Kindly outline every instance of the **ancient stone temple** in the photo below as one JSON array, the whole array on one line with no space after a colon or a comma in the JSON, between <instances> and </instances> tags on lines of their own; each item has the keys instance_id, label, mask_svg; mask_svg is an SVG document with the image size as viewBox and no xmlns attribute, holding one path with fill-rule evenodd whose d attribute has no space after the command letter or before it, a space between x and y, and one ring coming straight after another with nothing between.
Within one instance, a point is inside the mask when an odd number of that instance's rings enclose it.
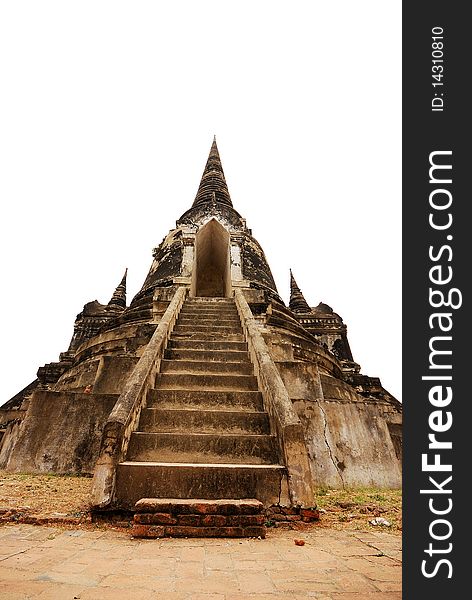
<instances>
[{"instance_id":1,"label":"ancient stone temple","mask_svg":"<svg viewBox=\"0 0 472 600\"><path fill-rule=\"evenodd\" d=\"M264 505L314 506L316 486L401 486L401 405L382 386L379 379L360 374L360 366L353 360L343 319L324 303L311 308L290 273L291 296L288 308L280 298L263 250L232 203L215 140L193 203L153 252L153 262L141 289L127 306L126 297L126 273L107 304L88 302L77 317L70 346L57 361L38 369L37 380L0 408L3 438L0 444L0 468L16 471L94 474L93 499L96 508L131 508L143 498L214 501L255 499Z\"/></svg>"}]
</instances>

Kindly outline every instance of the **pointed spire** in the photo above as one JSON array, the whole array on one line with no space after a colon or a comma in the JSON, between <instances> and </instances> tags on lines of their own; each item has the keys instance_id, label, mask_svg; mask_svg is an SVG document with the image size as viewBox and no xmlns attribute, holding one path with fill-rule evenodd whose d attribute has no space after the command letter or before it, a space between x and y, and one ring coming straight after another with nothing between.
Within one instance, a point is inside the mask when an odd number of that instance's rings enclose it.
<instances>
[{"instance_id":1,"label":"pointed spire","mask_svg":"<svg viewBox=\"0 0 472 600\"><path fill-rule=\"evenodd\" d=\"M122 279L120 283L115 290L111 299L108 304L109 307L113 308L117 308L126 309L126 283L127 273L128 269L126 268Z\"/></svg>"},{"instance_id":2,"label":"pointed spire","mask_svg":"<svg viewBox=\"0 0 472 600\"><path fill-rule=\"evenodd\" d=\"M198 206L212 202L213 196L217 203L221 203L226 205L232 207L232 203L226 182L218 150L216 142L216 136L214 136L208 159L204 170L197 194L192 207Z\"/></svg>"},{"instance_id":3,"label":"pointed spire","mask_svg":"<svg viewBox=\"0 0 472 600\"><path fill-rule=\"evenodd\" d=\"M311 309L307 303L294 278L291 269L290 272L290 286L291 292L290 296L289 307L293 312L298 313L306 313L311 312Z\"/></svg>"}]
</instances>

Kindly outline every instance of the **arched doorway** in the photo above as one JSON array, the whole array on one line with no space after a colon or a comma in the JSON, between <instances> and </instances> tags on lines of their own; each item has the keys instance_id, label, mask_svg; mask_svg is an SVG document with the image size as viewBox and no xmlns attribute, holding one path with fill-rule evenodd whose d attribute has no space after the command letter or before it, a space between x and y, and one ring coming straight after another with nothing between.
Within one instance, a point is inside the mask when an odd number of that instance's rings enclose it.
<instances>
[{"instance_id":1,"label":"arched doorway","mask_svg":"<svg viewBox=\"0 0 472 600\"><path fill-rule=\"evenodd\" d=\"M191 295L207 297L231 297L231 278L229 252L229 246L230 236L226 229L215 219L212 219L197 232L195 242L195 257L192 278Z\"/></svg>"}]
</instances>

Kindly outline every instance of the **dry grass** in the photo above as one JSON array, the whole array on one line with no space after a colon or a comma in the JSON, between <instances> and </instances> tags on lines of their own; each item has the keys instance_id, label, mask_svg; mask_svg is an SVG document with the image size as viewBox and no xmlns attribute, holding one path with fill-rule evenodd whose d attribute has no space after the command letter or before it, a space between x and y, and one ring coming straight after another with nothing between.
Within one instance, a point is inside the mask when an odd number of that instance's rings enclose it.
<instances>
[{"instance_id":1,"label":"dry grass","mask_svg":"<svg viewBox=\"0 0 472 600\"><path fill-rule=\"evenodd\" d=\"M73 516L88 511L89 503L89 497L92 479L88 477L49 475L35 475L11 473L0 471L0 509L25 509L30 514L50 515L57 513Z\"/></svg>"},{"instance_id":2,"label":"dry grass","mask_svg":"<svg viewBox=\"0 0 472 600\"><path fill-rule=\"evenodd\" d=\"M89 498L92 480L88 477L53 475L36 475L9 473L0 470L0 509L24 509L29 515L42 515L47 516L60 514L74 517L89 512ZM402 528L401 497L401 490L387 490L375 488L365 488L340 490L321 488L316 490L316 500L321 513L319 522L314 527L327 527L343 530L364 530L368 529L388 531L394 533L400 533ZM381 516L391 523L390 527L373 526L369 522L372 518Z\"/></svg>"},{"instance_id":3,"label":"dry grass","mask_svg":"<svg viewBox=\"0 0 472 600\"><path fill-rule=\"evenodd\" d=\"M350 529L354 530L367 529L389 531L393 533L400 533L402 529L402 490L397 490L373 488L362 488L338 490L334 489L320 488L315 491L317 504L321 512L320 525L337 529ZM369 523L374 517L382 517L391 523L391 527L374 526Z\"/></svg>"}]
</instances>

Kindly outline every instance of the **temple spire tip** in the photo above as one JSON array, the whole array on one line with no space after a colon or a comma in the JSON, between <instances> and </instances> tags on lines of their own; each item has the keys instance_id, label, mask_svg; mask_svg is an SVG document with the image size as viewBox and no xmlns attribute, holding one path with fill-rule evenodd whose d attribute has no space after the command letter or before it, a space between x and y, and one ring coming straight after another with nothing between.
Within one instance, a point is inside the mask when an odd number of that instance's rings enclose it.
<instances>
[{"instance_id":1,"label":"temple spire tip","mask_svg":"<svg viewBox=\"0 0 472 600\"><path fill-rule=\"evenodd\" d=\"M218 149L216 142L216 135L214 135L213 141L196 196L192 206L194 207L215 202L220 203L232 207L232 202L225 178Z\"/></svg>"}]
</instances>

